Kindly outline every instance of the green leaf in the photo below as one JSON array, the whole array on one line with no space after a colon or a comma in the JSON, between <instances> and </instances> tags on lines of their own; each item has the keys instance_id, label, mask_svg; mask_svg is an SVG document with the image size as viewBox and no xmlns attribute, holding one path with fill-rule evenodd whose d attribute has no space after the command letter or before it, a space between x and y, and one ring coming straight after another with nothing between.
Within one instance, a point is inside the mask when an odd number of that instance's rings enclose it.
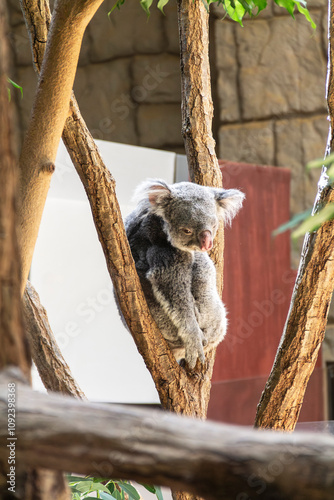
<instances>
[{"instance_id":1,"label":"green leaf","mask_svg":"<svg viewBox=\"0 0 334 500\"><path fill-rule=\"evenodd\" d=\"M100 496L101 499L106 500L112 500L116 497L113 494L107 493L101 491Z\"/></svg>"},{"instance_id":2,"label":"green leaf","mask_svg":"<svg viewBox=\"0 0 334 500\"><path fill-rule=\"evenodd\" d=\"M254 7L255 6L253 1L251 0L238 0L238 1L249 15L253 15L252 12L252 11Z\"/></svg>"},{"instance_id":3,"label":"green leaf","mask_svg":"<svg viewBox=\"0 0 334 500\"><path fill-rule=\"evenodd\" d=\"M70 489L72 493L72 495L76 495L75 494L80 496L81 499L82 492L78 490L73 486L70 486Z\"/></svg>"},{"instance_id":4,"label":"green leaf","mask_svg":"<svg viewBox=\"0 0 334 500\"><path fill-rule=\"evenodd\" d=\"M310 23L312 28L315 29L316 29L316 25L312 19L308 10L307 9L307 8L301 6L301 4L298 0L296 3L298 9L300 13L304 15L308 22L309 21Z\"/></svg>"},{"instance_id":5,"label":"green leaf","mask_svg":"<svg viewBox=\"0 0 334 500\"><path fill-rule=\"evenodd\" d=\"M115 488L114 492L112 493L112 497L115 498L117 499L115 500L124 500L124 494L120 492ZM102 496L102 493L101 494Z\"/></svg>"},{"instance_id":6,"label":"green leaf","mask_svg":"<svg viewBox=\"0 0 334 500\"><path fill-rule=\"evenodd\" d=\"M110 480L110 478L100 477L93 477L89 478L94 482L96 483L100 483L109 482Z\"/></svg>"},{"instance_id":7,"label":"green leaf","mask_svg":"<svg viewBox=\"0 0 334 500\"><path fill-rule=\"evenodd\" d=\"M304 15L306 19L310 22L312 28L315 30L316 26L310 15L309 11L306 7L306 1L302 0L274 0L277 5L286 9L294 19L294 10L296 5L300 13Z\"/></svg>"},{"instance_id":8,"label":"green leaf","mask_svg":"<svg viewBox=\"0 0 334 500\"><path fill-rule=\"evenodd\" d=\"M90 496L87 496L83 497L84 500L88 499L92 499L96 500L97 497L95 496L96 497ZM109 499L110 500L112 500L112 496L110 494Z\"/></svg>"},{"instance_id":9,"label":"green leaf","mask_svg":"<svg viewBox=\"0 0 334 500\"><path fill-rule=\"evenodd\" d=\"M77 476L67 475L67 479L69 483L74 483L88 481L92 481L92 478L88 476L87 477L83 477Z\"/></svg>"},{"instance_id":10,"label":"green leaf","mask_svg":"<svg viewBox=\"0 0 334 500\"><path fill-rule=\"evenodd\" d=\"M20 90L21 94L21 98L23 98L23 88L19 85L9 78L7 76L7 81L15 88ZM9 93L10 95L10 90Z\"/></svg>"},{"instance_id":11,"label":"green leaf","mask_svg":"<svg viewBox=\"0 0 334 500\"><path fill-rule=\"evenodd\" d=\"M255 14L257 15L263 10L267 7L267 0L256 0L256 6L258 9L257 13Z\"/></svg>"},{"instance_id":12,"label":"green leaf","mask_svg":"<svg viewBox=\"0 0 334 500\"><path fill-rule=\"evenodd\" d=\"M125 0L117 0L116 2L108 13L108 17L110 16L113 11L117 8L119 11L120 9L120 8L125 2Z\"/></svg>"},{"instance_id":13,"label":"green leaf","mask_svg":"<svg viewBox=\"0 0 334 500\"><path fill-rule=\"evenodd\" d=\"M334 164L333 164L328 168L327 172L326 172L330 180L333 181L334 179Z\"/></svg>"},{"instance_id":14,"label":"green leaf","mask_svg":"<svg viewBox=\"0 0 334 500\"><path fill-rule=\"evenodd\" d=\"M324 159L317 159L310 162L306 165L307 170L308 170L316 168L327 167L327 172L328 177L332 180L334 179L334 153L333 153L329 155Z\"/></svg>"},{"instance_id":15,"label":"green leaf","mask_svg":"<svg viewBox=\"0 0 334 500\"><path fill-rule=\"evenodd\" d=\"M237 0L236 3L235 11L240 21L241 21L246 11L246 10L242 4L241 4L239 0Z\"/></svg>"},{"instance_id":16,"label":"green leaf","mask_svg":"<svg viewBox=\"0 0 334 500\"><path fill-rule=\"evenodd\" d=\"M94 485L93 481L89 480L87 481L81 481L76 483L75 486L76 490L81 492L82 493L87 493L91 491L91 487Z\"/></svg>"},{"instance_id":17,"label":"green leaf","mask_svg":"<svg viewBox=\"0 0 334 500\"><path fill-rule=\"evenodd\" d=\"M149 10L153 2L153 0L140 0L140 3L142 7L146 13L149 18L150 15L150 10Z\"/></svg>"},{"instance_id":18,"label":"green leaf","mask_svg":"<svg viewBox=\"0 0 334 500\"><path fill-rule=\"evenodd\" d=\"M157 6L162 13L164 14L164 13L163 9L168 2L170 0L158 0L158 2Z\"/></svg>"},{"instance_id":19,"label":"green leaf","mask_svg":"<svg viewBox=\"0 0 334 500\"><path fill-rule=\"evenodd\" d=\"M90 491L98 491L105 492L109 494L109 490L106 486L101 483L93 483L93 484Z\"/></svg>"},{"instance_id":20,"label":"green leaf","mask_svg":"<svg viewBox=\"0 0 334 500\"><path fill-rule=\"evenodd\" d=\"M319 168L323 166L327 166L332 164L334 161L334 153L332 153L325 158L323 159L317 159L307 163L306 168L308 169Z\"/></svg>"},{"instance_id":21,"label":"green leaf","mask_svg":"<svg viewBox=\"0 0 334 500\"><path fill-rule=\"evenodd\" d=\"M152 485L150 485L139 483L140 484L148 491L154 494L156 493L156 488Z\"/></svg>"},{"instance_id":22,"label":"green leaf","mask_svg":"<svg viewBox=\"0 0 334 500\"><path fill-rule=\"evenodd\" d=\"M242 20L245 10L243 6L236 0L235 2L232 0L224 0L224 7L226 11L231 18L233 20L237 22L243 27ZM234 3L235 7L234 9L233 5Z\"/></svg>"},{"instance_id":23,"label":"green leaf","mask_svg":"<svg viewBox=\"0 0 334 500\"><path fill-rule=\"evenodd\" d=\"M106 485L109 492L112 493L113 493L115 489L115 485L113 481L111 481Z\"/></svg>"},{"instance_id":24,"label":"green leaf","mask_svg":"<svg viewBox=\"0 0 334 500\"><path fill-rule=\"evenodd\" d=\"M292 0L274 0L277 5L286 9L290 14L294 19L294 12L295 2Z\"/></svg>"},{"instance_id":25,"label":"green leaf","mask_svg":"<svg viewBox=\"0 0 334 500\"><path fill-rule=\"evenodd\" d=\"M155 492L158 499L159 500L163 500L163 496L161 490L161 488L159 487L155 487L156 492L155 490Z\"/></svg>"},{"instance_id":26,"label":"green leaf","mask_svg":"<svg viewBox=\"0 0 334 500\"><path fill-rule=\"evenodd\" d=\"M323 223L333 219L334 215L334 203L330 203L324 207L318 212L314 215L307 218L292 234L292 239L296 239L299 237L304 235L309 232L316 231Z\"/></svg>"},{"instance_id":27,"label":"green leaf","mask_svg":"<svg viewBox=\"0 0 334 500\"><path fill-rule=\"evenodd\" d=\"M307 209L306 211L299 213L295 215L287 222L281 225L275 230L272 232L272 236L274 237L288 230L292 229L302 222L308 217L312 214L312 209Z\"/></svg>"},{"instance_id":28,"label":"green leaf","mask_svg":"<svg viewBox=\"0 0 334 500\"><path fill-rule=\"evenodd\" d=\"M121 487L123 491L129 495L130 499L136 500L140 500L140 495L134 487L130 484L122 481L118 481L119 486Z\"/></svg>"}]
</instances>

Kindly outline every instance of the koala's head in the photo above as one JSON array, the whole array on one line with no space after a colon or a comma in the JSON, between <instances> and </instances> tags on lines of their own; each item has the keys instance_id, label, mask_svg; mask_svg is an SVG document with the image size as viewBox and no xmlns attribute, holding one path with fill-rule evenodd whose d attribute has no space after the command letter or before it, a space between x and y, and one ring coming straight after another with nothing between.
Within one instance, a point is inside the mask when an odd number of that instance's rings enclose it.
<instances>
[{"instance_id":1,"label":"koala's head","mask_svg":"<svg viewBox=\"0 0 334 500\"><path fill-rule=\"evenodd\" d=\"M214 239L221 219L226 223L230 223L242 206L245 195L238 190L234 189L227 190L223 189L206 187L188 182L183 182L170 185L159 179L148 179L137 188L136 195L137 200L142 203L153 213L161 217L164 222L164 230L171 244L176 248L187 251L208 251L212 248Z\"/></svg>"}]
</instances>

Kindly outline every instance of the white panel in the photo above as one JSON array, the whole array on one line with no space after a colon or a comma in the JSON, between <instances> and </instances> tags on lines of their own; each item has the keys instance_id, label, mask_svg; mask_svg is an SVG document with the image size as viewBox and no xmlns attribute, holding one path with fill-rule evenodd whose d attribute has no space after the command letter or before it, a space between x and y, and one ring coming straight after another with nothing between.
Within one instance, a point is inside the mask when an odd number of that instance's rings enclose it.
<instances>
[{"instance_id":1,"label":"white panel","mask_svg":"<svg viewBox=\"0 0 334 500\"><path fill-rule=\"evenodd\" d=\"M63 354L80 386L90 400L109 402L138 403L158 403L158 396L150 376L137 350L130 334L123 325L114 302L111 283L100 244L97 237L86 195L62 144L57 157L56 165L35 251L31 274L31 280L40 295L41 300L47 311L51 325ZM160 177L169 182L174 182L175 153L97 141L103 158L116 180L117 192L123 214L131 209L130 199L135 186L146 177ZM34 373L34 386L39 389L42 384Z\"/></svg>"},{"instance_id":2,"label":"white panel","mask_svg":"<svg viewBox=\"0 0 334 500\"><path fill-rule=\"evenodd\" d=\"M189 181L188 165L186 156L184 155L177 154L176 157L176 169L175 182Z\"/></svg>"}]
</instances>

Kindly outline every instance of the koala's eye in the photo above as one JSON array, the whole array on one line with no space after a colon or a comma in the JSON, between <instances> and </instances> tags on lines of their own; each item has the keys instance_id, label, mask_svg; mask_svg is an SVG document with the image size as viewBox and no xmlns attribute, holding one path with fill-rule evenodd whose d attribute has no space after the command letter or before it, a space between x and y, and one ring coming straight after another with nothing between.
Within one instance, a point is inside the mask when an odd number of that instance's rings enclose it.
<instances>
[{"instance_id":1,"label":"koala's eye","mask_svg":"<svg viewBox=\"0 0 334 500\"><path fill-rule=\"evenodd\" d=\"M193 232L193 231L187 228L180 228L183 233L187 235L191 235Z\"/></svg>"},{"instance_id":2,"label":"koala's eye","mask_svg":"<svg viewBox=\"0 0 334 500\"><path fill-rule=\"evenodd\" d=\"M219 223L217 219L214 219L211 221L212 227L214 230L218 228L218 225Z\"/></svg>"}]
</instances>

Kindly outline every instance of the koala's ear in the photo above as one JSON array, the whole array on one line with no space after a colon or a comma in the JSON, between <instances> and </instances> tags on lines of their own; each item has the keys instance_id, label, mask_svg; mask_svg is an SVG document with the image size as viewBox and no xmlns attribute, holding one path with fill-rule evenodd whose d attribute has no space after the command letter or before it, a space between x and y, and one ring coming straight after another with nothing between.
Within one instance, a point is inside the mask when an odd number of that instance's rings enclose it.
<instances>
[{"instance_id":1,"label":"koala's ear","mask_svg":"<svg viewBox=\"0 0 334 500\"><path fill-rule=\"evenodd\" d=\"M243 202L245 198L245 194L240 191L236 189L227 189L229 190L221 189L214 189L214 195L217 203L219 207L219 215L224 219L225 223L230 224L232 220L238 212L242 207Z\"/></svg>"},{"instance_id":2,"label":"koala's ear","mask_svg":"<svg viewBox=\"0 0 334 500\"><path fill-rule=\"evenodd\" d=\"M136 202L139 203L143 201L149 201L153 208L157 208L162 202L170 198L171 194L171 190L167 183L160 179L148 179L140 184L137 188L133 197Z\"/></svg>"}]
</instances>

